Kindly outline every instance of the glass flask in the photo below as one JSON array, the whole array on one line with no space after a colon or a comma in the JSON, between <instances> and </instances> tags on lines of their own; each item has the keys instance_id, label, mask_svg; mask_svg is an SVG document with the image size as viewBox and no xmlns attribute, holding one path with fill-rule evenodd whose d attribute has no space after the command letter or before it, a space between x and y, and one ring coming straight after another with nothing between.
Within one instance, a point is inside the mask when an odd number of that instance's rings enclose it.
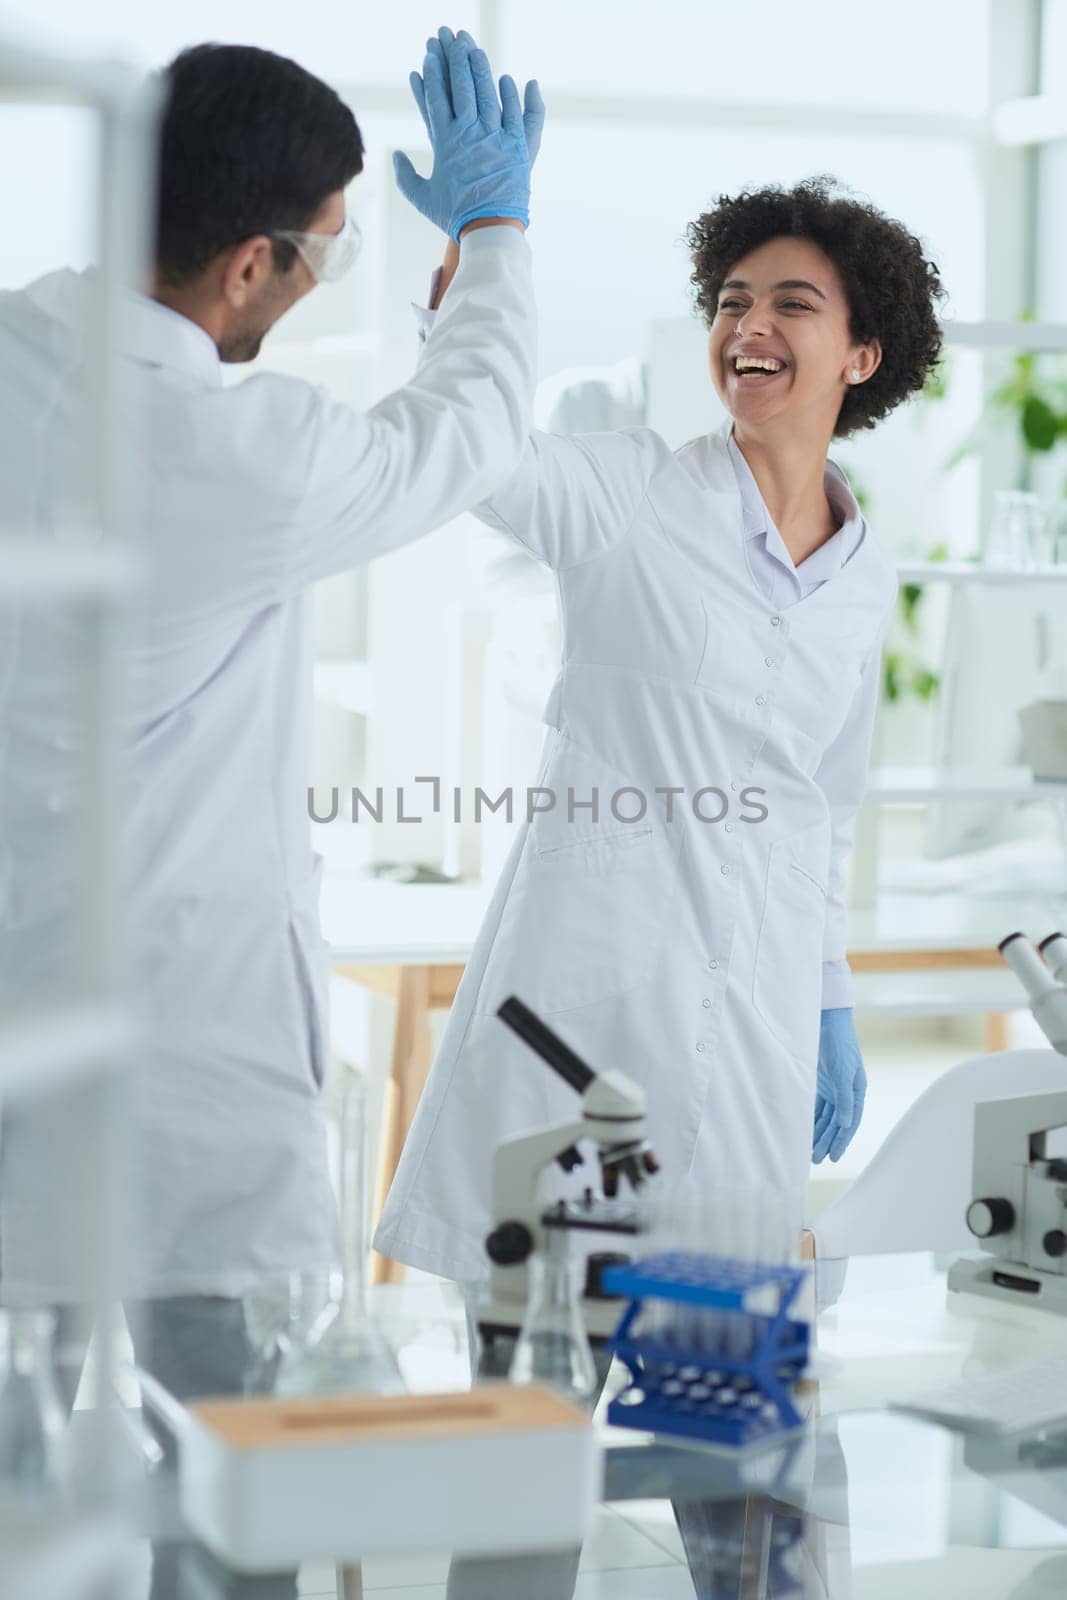
<instances>
[{"instance_id":1,"label":"glass flask","mask_svg":"<svg viewBox=\"0 0 1067 1600\"><path fill-rule=\"evenodd\" d=\"M392 1395L406 1390L395 1354L369 1307L367 1279L367 1108L365 1085L360 1077L350 1073L341 1104L340 1199L342 1234L342 1271L339 1288L305 1332L295 1324L278 1361L274 1390L280 1396L365 1392Z\"/></svg>"},{"instance_id":2,"label":"glass flask","mask_svg":"<svg viewBox=\"0 0 1067 1600\"><path fill-rule=\"evenodd\" d=\"M245 1392L250 1395L265 1395L275 1392L278 1373L282 1361L304 1346L317 1319L330 1299L340 1302L340 1273L336 1268L319 1272L295 1271L280 1279L258 1286L244 1296L246 1325L255 1355L245 1379Z\"/></svg>"},{"instance_id":3,"label":"glass flask","mask_svg":"<svg viewBox=\"0 0 1067 1600\"><path fill-rule=\"evenodd\" d=\"M65 1489L69 1475L67 1421L55 1374L53 1348L55 1317L51 1312L36 1310L10 1310L0 1312L0 1498L48 1498Z\"/></svg>"},{"instance_id":4,"label":"glass flask","mask_svg":"<svg viewBox=\"0 0 1067 1600\"><path fill-rule=\"evenodd\" d=\"M535 1253L528 1261L529 1287L526 1313L510 1366L509 1378L513 1384L544 1383L578 1404L585 1404L595 1395L598 1379L581 1308L581 1288L584 1281L585 1261L571 1253L569 1235L565 1229L548 1229L545 1251Z\"/></svg>"}]
</instances>

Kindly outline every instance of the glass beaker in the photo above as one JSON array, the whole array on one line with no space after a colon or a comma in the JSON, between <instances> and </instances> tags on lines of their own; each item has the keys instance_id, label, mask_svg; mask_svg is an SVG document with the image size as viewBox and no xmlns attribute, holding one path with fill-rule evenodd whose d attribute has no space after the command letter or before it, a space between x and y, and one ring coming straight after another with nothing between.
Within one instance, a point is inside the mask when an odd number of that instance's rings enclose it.
<instances>
[{"instance_id":1,"label":"glass beaker","mask_svg":"<svg viewBox=\"0 0 1067 1600\"><path fill-rule=\"evenodd\" d=\"M1060 500L1048 503L1048 526L1047 535L1049 560L1056 565L1067 565L1067 501Z\"/></svg>"},{"instance_id":2,"label":"glass beaker","mask_svg":"<svg viewBox=\"0 0 1067 1600\"><path fill-rule=\"evenodd\" d=\"M363 1392L392 1395L406 1390L395 1354L369 1307L367 1288L367 1120L365 1084L357 1074L350 1074L341 1104L340 1199L342 1234L342 1270L339 1295L335 1292L301 1339L297 1337L280 1353L274 1393L285 1396Z\"/></svg>"},{"instance_id":3,"label":"glass beaker","mask_svg":"<svg viewBox=\"0 0 1067 1600\"><path fill-rule=\"evenodd\" d=\"M569 1233L565 1229L549 1228L544 1252L535 1252L528 1260L529 1287L526 1312L509 1370L509 1380L516 1384L544 1383L576 1403L585 1404L595 1395L597 1384L596 1370L581 1308L581 1288L584 1281L585 1261L571 1254Z\"/></svg>"},{"instance_id":4,"label":"glass beaker","mask_svg":"<svg viewBox=\"0 0 1067 1600\"><path fill-rule=\"evenodd\" d=\"M245 1392L250 1395L265 1395L275 1392L279 1368L283 1360L304 1346L317 1319L331 1299L340 1302L340 1270L336 1267L319 1271L297 1271L259 1285L244 1295L245 1320L255 1357L245 1378Z\"/></svg>"},{"instance_id":5,"label":"glass beaker","mask_svg":"<svg viewBox=\"0 0 1067 1600\"><path fill-rule=\"evenodd\" d=\"M46 1498L64 1490L69 1480L67 1421L55 1374L53 1344L56 1317L49 1311L12 1309L0 1312L0 1498Z\"/></svg>"},{"instance_id":6,"label":"glass beaker","mask_svg":"<svg viewBox=\"0 0 1067 1600\"><path fill-rule=\"evenodd\" d=\"M1036 494L1027 491L1007 490L994 493L994 512L988 533L983 556L985 564L995 567L1023 569L1033 565L1040 553L1039 547L1045 518L1041 501Z\"/></svg>"}]
</instances>

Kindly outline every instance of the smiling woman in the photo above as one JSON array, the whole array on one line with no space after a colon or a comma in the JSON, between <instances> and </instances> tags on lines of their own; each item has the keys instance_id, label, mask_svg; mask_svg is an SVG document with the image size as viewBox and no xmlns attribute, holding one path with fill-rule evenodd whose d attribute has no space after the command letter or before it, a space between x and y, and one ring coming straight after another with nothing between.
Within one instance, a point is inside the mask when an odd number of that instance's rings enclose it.
<instances>
[{"instance_id":1,"label":"smiling woman","mask_svg":"<svg viewBox=\"0 0 1067 1600\"><path fill-rule=\"evenodd\" d=\"M759 372L790 373L788 385L798 406L812 401L817 384L824 404L834 405L834 382L840 381L831 433L840 438L870 427L923 386L940 353L941 337L935 307L943 292L939 275L914 234L870 205L835 191L829 179L813 179L786 190L776 185L723 198L688 227L696 304L711 328L712 376L730 411L733 397L769 380L753 376L752 360L764 359Z\"/></svg>"},{"instance_id":2,"label":"smiling woman","mask_svg":"<svg viewBox=\"0 0 1067 1600\"><path fill-rule=\"evenodd\" d=\"M568 1043L592 1063L612 1062L646 1088L650 1136L671 1182L767 1184L787 1191L798 1221L810 1159L843 1155L862 1115L865 1075L852 1023L851 977L845 958L845 866L865 777L879 678L880 638L895 601L896 575L828 451L834 435L871 425L920 385L940 346L934 307L941 280L907 229L817 181L725 197L690 228L698 303L710 324L710 373L731 421L674 451L650 428L563 436L534 432L518 470L476 513L557 571L563 623L563 665L543 715L548 731L538 783L556 792L714 784L730 795L758 785L769 809L763 825L707 829L683 814L645 819L640 841L607 837L605 816L554 817L550 849L543 818L519 832L463 979L377 1234L378 1249L398 1260L468 1281L484 1276L490 1156L505 1138L568 1109L554 1102L495 1020L498 1005L513 992L560 1023Z\"/></svg>"}]
</instances>

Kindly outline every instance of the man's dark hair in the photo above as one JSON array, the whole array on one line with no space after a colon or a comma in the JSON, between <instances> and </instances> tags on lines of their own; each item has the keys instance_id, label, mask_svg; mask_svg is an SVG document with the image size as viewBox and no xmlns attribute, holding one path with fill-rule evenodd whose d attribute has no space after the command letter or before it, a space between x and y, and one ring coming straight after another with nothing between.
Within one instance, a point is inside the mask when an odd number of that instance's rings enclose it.
<instances>
[{"instance_id":1,"label":"man's dark hair","mask_svg":"<svg viewBox=\"0 0 1067 1600\"><path fill-rule=\"evenodd\" d=\"M363 167L363 142L353 114L332 89L291 60L255 47L203 44L182 51L164 71L167 100L161 127L156 264L164 280L176 286L197 275L220 251L253 236L281 230L304 230L330 194L343 188ZM272 246L277 269L289 270L295 254L292 244L276 240Z\"/></svg>"},{"instance_id":2,"label":"man's dark hair","mask_svg":"<svg viewBox=\"0 0 1067 1600\"><path fill-rule=\"evenodd\" d=\"M922 243L901 224L870 205L838 192L833 178L815 177L788 189L776 185L719 198L714 207L689 225L686 239L692 254L696 306L709 325L716 314L719 292L731 269L752 250L783 235L806 239L821 249L836 266L849 304L851 337L860 344L877 337L882 346L882 363L868 381L846 391L834 432L840 438L874 425L910 395L921 390L940 354L942 339L935 306L945 293L936 267L924 254Z\"/></svg>"}]
</instances>

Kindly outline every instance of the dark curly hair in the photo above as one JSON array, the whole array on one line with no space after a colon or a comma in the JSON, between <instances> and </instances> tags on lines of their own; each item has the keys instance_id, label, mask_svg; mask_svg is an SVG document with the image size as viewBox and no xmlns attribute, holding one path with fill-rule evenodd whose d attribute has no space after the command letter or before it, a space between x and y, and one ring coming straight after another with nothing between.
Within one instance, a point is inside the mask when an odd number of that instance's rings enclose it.
<instances>
[{"instance_id":1,"label":"dark curly hair","mask_svg":"<svg viewBox=\"0 0 1067 1600\"><path fill-rule=\"evenodd\" d=\"M732 267L760 245L785 235L805 239L819 247L835 264L849 303L851 336L859 344L877 337L882 347L882 362L868 381L846 392L834 432L840 438L873 426L910 395L920 391L940 355L942 340L935 305L945 294L936 266L924 254L921 242L902 225L868 204L841 193L835 179L820 175L788 189L776 185L719 198L714 206L689 225L685 239L692 253L696 307L709 325L716 314L719 292Z\"/></svg>"},{"instance_id":2,"label":"dark curly hair","mask_svg":"<svg viewBox=\"0 0 1067 1600\"><path fill-rule=\"evenodd\" d=\"M156 258L163 280L178 286L199 274L218 252L257 234L305 229L330 194L345 187L362 169L364 149L355 116L332 89L294 62L256 47L206 43L183 50L163 72L166 103L160 134ZM289 241L275 241L271 245L276 268L287 271L296 255Z\"/></svg>"}]
</instances>

